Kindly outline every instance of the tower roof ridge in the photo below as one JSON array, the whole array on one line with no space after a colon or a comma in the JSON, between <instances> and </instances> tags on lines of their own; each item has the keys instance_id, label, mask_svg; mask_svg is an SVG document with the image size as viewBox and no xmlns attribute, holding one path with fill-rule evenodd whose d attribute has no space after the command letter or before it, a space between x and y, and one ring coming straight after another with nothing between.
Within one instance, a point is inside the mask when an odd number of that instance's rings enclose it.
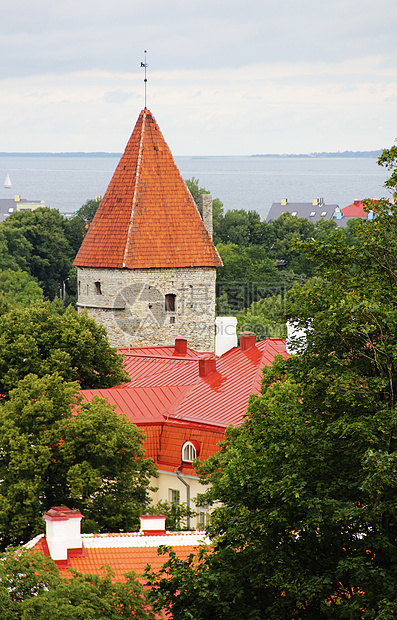
<instances>
[{"instance_id":1,"label":"tower roof ridge","mask_svg":"<svg viewBox=\"0 0 397 620\"><path fill-rule=\"evenodd\" d=\"M206 229L193 199L175 163L170 150L151 112L146 108L141 111L132 134L74 262L79 267L142 269L153 268L204 267L214 267L222 265L219 255Z\"/></svg>"}]
</instances>

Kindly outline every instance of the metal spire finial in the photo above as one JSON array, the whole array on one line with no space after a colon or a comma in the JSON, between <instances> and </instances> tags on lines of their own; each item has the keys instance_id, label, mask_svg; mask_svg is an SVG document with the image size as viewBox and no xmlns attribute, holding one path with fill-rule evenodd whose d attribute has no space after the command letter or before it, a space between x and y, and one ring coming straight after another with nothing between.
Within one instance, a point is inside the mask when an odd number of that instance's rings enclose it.
<instances>
[{"instance_id":1,"label":"metal spire finial","mask_svg":"<svg viewBox=\"0 0 397 620\"><path fill-rule=\"evenodd\" d=\"M147 50L144 50L145 58L145 62L141 62L141 67L144 67L145 70L144 75L144 107L146 110L146 85L147 83L146 70L148 66L148 65L146 62L146 56Z\"/></svg>"}]
</instances>

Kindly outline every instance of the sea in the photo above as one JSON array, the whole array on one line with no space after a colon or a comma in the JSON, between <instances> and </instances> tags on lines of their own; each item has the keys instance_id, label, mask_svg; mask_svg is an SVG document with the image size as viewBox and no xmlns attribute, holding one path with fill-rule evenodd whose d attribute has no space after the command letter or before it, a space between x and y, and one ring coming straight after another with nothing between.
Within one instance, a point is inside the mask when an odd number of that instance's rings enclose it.
<instances>
[{"instance_id":1,"label":"sea","mask_svg":"<svg viewBox=\"0 0 397 620\"><path fill-rule=\"evenodd\" d=\"M213 198L217 198L223 203L224 211L235 209L254 210L265 220L272 203L287 197L289 202L308 202L315 198L323 198L326 204L338 204L341 208L350 204L356 199L389 197L384 185L388 171L378 165L376 157L300 157L214 156L204 157L185 156L174 158L184 179L196 178L200 186L210 191ZM120 158L118 155L78 156L2 155L0 159L0 198L9 198L18 193L23 199L44 201L47 206L58 209L62 214L73 214L87 201L104 194ZM13 187L6 190L3 181L8 173Z\"/></svg>"}]
</instances>

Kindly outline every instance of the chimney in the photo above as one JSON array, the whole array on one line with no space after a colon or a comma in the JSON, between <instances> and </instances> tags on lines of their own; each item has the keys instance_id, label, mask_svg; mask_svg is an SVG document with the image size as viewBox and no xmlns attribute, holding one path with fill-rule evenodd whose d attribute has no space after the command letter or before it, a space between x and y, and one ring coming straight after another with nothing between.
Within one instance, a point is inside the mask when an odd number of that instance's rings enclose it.
<instances>
[{"instance_id":1,"label":"chimney","mask_svg":"<svg viewBox=\"0 0 397 620\"><path fill-rule=\"evenodd\" d=\"M236 335L237 318L235 317L225 316L227 317L216 317L215 324L216 333L215 340L215 354L219 357L224 353L237 346L237 333Z\"/></svg>"},{"instance_id":2,"label":"chimney","mask_svg":"<svg viewBox=\"0 0 397 620\"><path fill-rule=\"evenodd\" d=\"M286 206L288 202L288 199L286 198L282 199L281 200L281 206Z\"/></svg>"},{"instance_id":3,"label":"chimney","mask_svg":"<svg viewBox=\"0 0 397 620\"><path fill-rule=\"evenodd\" d=\"M359 200L361 199L354 199L354 204L355 206L359 206L361 201Z\"/></svg>"},{"instance_id":4,"label":"chimney","mask_svg":"<svg viewBox=\"0 0 397 620\"><path fill-rule=\"evenodd\" d=\"M215 357L211 357L207 356L208 357L202 357L199 361L199 376L204 378L213 373L216 372L216 361Z\"/></svg>"},{"instance_id":5,"label":"chimney","mask_svg":"<svg viewBox=\"0 0 397 620\"><path fill-rule=\"evenodd\" d=\"M211 194L200 194L200 209L202 218L204 225L208 232L211 239L213 238L213 223L212 202L212 198Z\"/></svg>"},{"instance_id":6,"label":"chimney","mask_svg":"<svg viewBox=\"0 0 397 620\"><path fill-rule=\"evenodd\" d=\"M248 331L244 332L240 332L240 347L242 351L246 351L254 347L255 347L255 333L253 332Z\"/></svg>"},{"instance_id":7,"label":"chimney","mask_svg":"<svg viewBox=\"0 0 397 620\"><path fill-rule=\"evenodd\" d=\"M162 535L166 533L165 522L166 518L165 515L140 515L140 531L144 536L155 535Z\"/></svg>"},{"instance_id":8,"label":"chimney","mask_svg":"<svg viewBox=\"0 0 397 620\"><path fill-rule=\"evenodd\" d=\"M318 198L314 198L312 201L312 206L318 206L319 204L319 200Z\"/></svg>"},{"instance_id":9,"label":"chimney","mask_svg":"<svg viewBox=\"0 0 397 620\"><path fill-rule=\"evenodd\" d=\"M187 353L187 339L181 338L177 338L176 337L175 342L174 352L182 355Z\"/></svg>"},{"instance_id":10,"label":"chimney","mask_svg":"<svg viewBox=\"0 0 397 620\"><path fill-rule=\"evenodd\" d=\"M42 516L46 522L46 539L51 558L56 561L67 561L68 555L81 555L83 551L83 547L81 533L81 520L83 516L80 511L70 509L65 506L57 506L52 508Z\"/></svg>"}]
</instances>

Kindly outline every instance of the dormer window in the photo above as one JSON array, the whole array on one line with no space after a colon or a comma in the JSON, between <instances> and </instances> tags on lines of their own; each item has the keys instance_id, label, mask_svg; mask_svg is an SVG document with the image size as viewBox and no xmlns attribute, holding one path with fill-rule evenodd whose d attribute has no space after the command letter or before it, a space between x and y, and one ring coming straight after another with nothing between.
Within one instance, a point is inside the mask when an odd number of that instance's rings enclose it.
<instances>
[{"instance_id":1,"label":"dormer window","mask_svg":"<svg viewBox=\"0 0 397 620\"><path fill-rule=\"evenodd\" d=\"M99 295L103 294L102 293L101 288L101 283L98 281L94 283L95 287L95 293Z\"/></svg>"},{"instance_id":2,"label":"dormer window","mask_svg":"<svg viewBox=\"0 0 397 620\"><path fill-rule=\"evenodd\" d=\"M182 460L183 462L192 463L197 457L197 450L193 443L189 441L185 442L182 448Z\"/></svg>"},{"instance_id":3,"label":"dormer window","mask_svg":"<svg viewBox=\"0 0 397 620\"><path fill-rule=\"evenodd\" d=\"M166 294L165 297L165 311L171 312L175 312L175 303L176 295L174 294Z\"/></svg>"}]
</instances>

